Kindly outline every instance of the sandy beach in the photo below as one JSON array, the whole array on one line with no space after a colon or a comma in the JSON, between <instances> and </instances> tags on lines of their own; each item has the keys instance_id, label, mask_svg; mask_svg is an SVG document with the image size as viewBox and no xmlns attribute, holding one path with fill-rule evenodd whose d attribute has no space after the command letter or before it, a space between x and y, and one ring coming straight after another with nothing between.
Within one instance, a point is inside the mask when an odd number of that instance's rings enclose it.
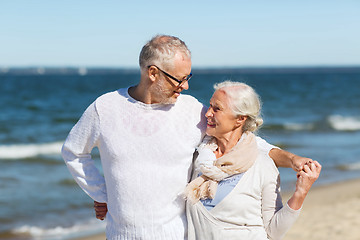
<instances>
[{"instance_id":1,"label":"sandy beach","mask_svg":"<svg viewBox=\"0 0 360 240\"><path fill-rule=\"evenodd\" d=\"M360 240L360 179L359 179L322 186L318 186L311 189L303 206L302 212L298 220L286 235L284 240ZM75 240L106 240L105 233L93 236L77 239ZM284 204L289 198L290 194L284 192L283 197Z\"/></svg>"},{"instance_id":2,"label":"sandy beach","mask_svg":"<svg viewBox=\"0 0 360 240\"><path fill-rule=\"evenodd\" d=\"M360 240L360 180L352 180L345 182L337 183L330 185L313 188L308 195L303 206L302 212L298 220L285 236L284 240L353 240ZM288 199L289 195L288 194L284 194L283 200Z\"/></svg>"}]
</instances>

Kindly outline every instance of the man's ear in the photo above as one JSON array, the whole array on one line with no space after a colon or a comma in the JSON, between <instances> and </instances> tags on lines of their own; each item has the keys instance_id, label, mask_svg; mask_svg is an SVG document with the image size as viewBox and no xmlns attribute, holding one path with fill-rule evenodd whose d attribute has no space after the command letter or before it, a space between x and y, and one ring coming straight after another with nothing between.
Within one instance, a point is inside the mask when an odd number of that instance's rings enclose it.
<instances>
[{"instance_id":1,"label":"man's ear","mask_svg":"<svg viewBox=\"0 0 360 240\"><path fill-rule=\"evenodd\" d=\"M151 66L147 69L149 70L147 71L149 79L153 82L155 82L156 78L157 73L158 75L158 70L155 66Z\"/></svg>"}]
</instances>

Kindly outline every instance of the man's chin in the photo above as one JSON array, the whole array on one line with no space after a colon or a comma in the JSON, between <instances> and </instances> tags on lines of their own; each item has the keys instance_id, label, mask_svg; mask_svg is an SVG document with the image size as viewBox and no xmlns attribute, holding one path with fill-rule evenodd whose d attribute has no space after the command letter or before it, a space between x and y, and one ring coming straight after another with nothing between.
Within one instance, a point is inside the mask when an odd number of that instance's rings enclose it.
<instances>
[{"instance_id":1,"label":"man's chin","mask_svg":"<svg viewBox=\"0 0 360 240\"><path fill-rule=\"evenodd\" d=\"M162 104L175 104L177 100L180 95L180 93L176 94L174 94L170 95L166 98L163 97L160 102Z\"/></svg>"},{"instance_id":2,"label":"man's chin","mask_svg":"<svg viewBox=\"0 0 360 240\"><path fill-rule=\"evenodd\" d=\"M180 95L181 94L174 94L169 98L168 99L168 104L175 104L177 100Z\"/></svg>"}]
</instances>

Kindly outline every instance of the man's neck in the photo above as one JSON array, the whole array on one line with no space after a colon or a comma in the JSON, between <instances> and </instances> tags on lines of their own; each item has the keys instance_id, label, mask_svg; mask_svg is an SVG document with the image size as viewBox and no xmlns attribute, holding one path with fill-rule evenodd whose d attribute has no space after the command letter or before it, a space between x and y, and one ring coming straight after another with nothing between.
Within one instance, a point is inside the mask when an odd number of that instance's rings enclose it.
<instances>
[{"instance_id":1,"label":"man's neck","mask_svg":"<svg viewBox=\"0 0 360 240\"><path fill-rule=\"evenodd\" d=\"M152 104L150 95L149 91L147 91L145 90L149 88L147 88L142 86L140 82L138 85L130 87L128 91L128 94L134 99L138 101L142 102L146 104Z\"/></svg>"}]
</instances>

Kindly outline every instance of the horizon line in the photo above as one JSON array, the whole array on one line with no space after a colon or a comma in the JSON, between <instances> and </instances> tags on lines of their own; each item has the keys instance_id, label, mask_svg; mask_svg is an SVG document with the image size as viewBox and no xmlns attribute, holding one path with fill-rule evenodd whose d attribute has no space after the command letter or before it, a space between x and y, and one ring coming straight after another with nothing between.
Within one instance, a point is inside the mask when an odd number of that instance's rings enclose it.
<instances>
[{"instance_id":1,"label":"horizon line","mask_svg":"<svg viewBox=\"0 0 360 240\"><path fill-rule=\"evenodd\" d=\"M258 65L236 66L201 66L193 65L191 69L242 69L269 68L359 68L360 64L331 64L325 65L318 64L320 65ZM35 68L54 69L80 69L78 68L95 69L139 69L139 66L114 66L108 65L110 66L102 65L104 66L98 65L23 65L15 66L17 65L10 66L4 65L0 65L0 69L31 69Z\"/></svg>"},{"instance_id":2,"label":"horizon line","mask_svg":"<svg viewBox=\"0 0 360 240\"><path fill-rule=\"evenodd\" d=\"M196 74L206 74L210 73L229 74L246 74L263 73L278 74L301 73L360 73L360 65L348 66L340 66L285 66L281 67L279 66L257 67L230 67L232 66L224 67L193 67L192 72ZM99 74L97 75L118 74L139 74L139 67L135 68L133 67L129 68L123 67L55 67L42 67L30 66L28 67L6 67L4 68L0 67L0 76L11 75L79 75L81 76Z\"/></svg>"}]
</instances>

